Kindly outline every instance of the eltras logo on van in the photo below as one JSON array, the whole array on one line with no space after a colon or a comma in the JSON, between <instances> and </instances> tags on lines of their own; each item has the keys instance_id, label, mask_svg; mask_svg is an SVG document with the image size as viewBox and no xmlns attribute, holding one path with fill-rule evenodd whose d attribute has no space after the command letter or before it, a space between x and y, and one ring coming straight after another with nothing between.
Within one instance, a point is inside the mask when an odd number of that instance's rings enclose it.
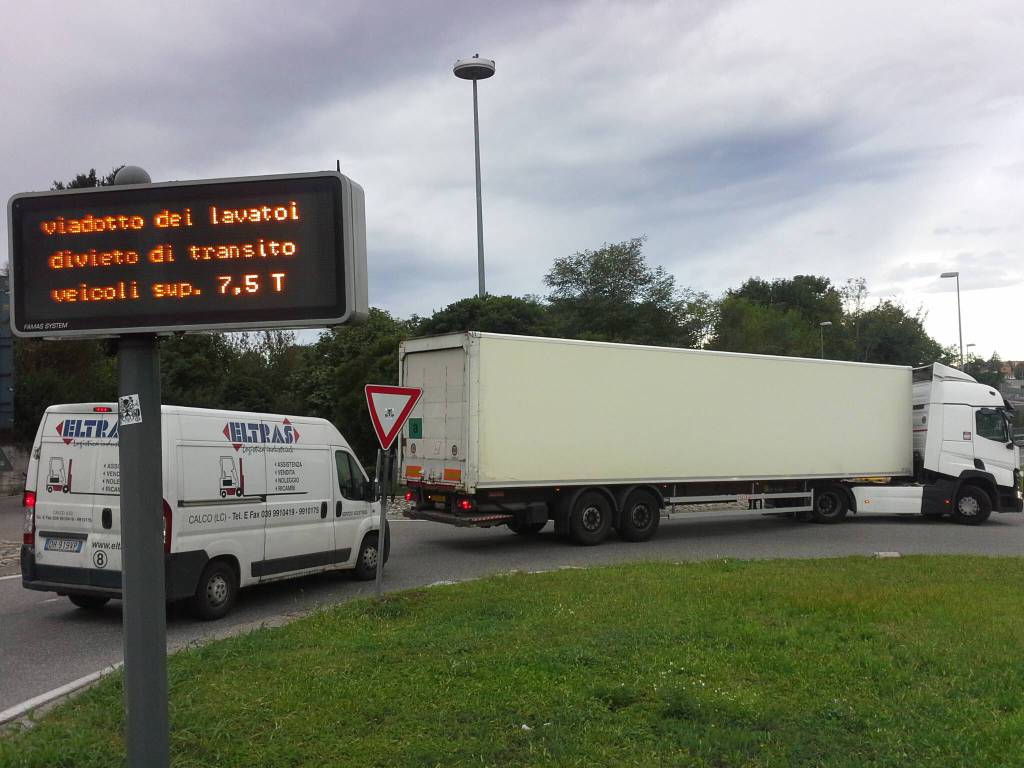
<instances>
[{"instance_id":1,"label":"eltras logo on van","mask_svg":"<svg viewBox=\"0 0 1024 768\"><path fill-rule=\"evenodd\" d=\"M294 444L298 442L300 436L298 431L286 417L279 426L262 422L241 422L229 421L224 428L223 433L237 452L243 444Z\"/></svg>"},{"instance_id":2,"label":"eltras logo on van","mask_svg":"<svg viewBox=\"0 0 1024 768\"><path fill-rule=\"evenodd\" d=\"M55 430L61 437L66 445L71 443L76 439L99 439L116 440L118 436L118 421L107 421L103 419L66 419L56 425Z\"/></svg>"}]
</instances>

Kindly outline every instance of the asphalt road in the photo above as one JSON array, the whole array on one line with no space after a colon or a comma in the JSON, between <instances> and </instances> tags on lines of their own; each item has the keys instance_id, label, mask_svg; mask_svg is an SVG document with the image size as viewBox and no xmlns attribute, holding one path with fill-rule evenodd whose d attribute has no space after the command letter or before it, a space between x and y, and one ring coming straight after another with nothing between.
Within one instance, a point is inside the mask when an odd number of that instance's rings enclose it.
<instances>
[{"instance_id":1,"label":"asphalt road","mask_svg":"<svg viewBox=\"0 0 1024 768\"><path fill-rule=\"evenodd\" d=\"M542 570L640 560L676 561L721 558L796 558L870 555L876 552L1024 555L1024 515L995 515L986 525L971 528L917 517L861 517L828 527L750 513L681 513L663 521L656 540L636 545L613 539L595 548L580 548L556 538L549 527L535 539L519 538L503 528L483 530L458 529L434 523L400 521L393 523L393 551L385 576L385 589L394 590L467 579L509 570ZM75 609L66 598L22 589L19 579L0 580L0 711L122 660L121 609L116 600L97 613ZM168 647L176 649L198 640L225 635L315 608L370 595L374 584L357 582L342 574L328 574L244 590L232 614L220 622L200 623L172 605L168 610ZM0 517L9 515L8 505L0 502Z\"/></svg>"}]
</instances>

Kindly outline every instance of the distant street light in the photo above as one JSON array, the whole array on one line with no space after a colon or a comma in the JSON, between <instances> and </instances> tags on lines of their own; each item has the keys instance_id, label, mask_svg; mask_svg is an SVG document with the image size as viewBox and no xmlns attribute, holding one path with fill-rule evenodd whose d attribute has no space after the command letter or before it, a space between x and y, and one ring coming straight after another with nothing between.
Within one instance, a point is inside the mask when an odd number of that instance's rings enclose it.
<instances>
[{"instance_id":1,"label":"distant street light","mask_svg":"<svg viewBox=\"0 0 1024 768\"><path fill-rule=\"evenodd\" d=\"M945 272L940 274L940 278L955 278L956 282L958 317L958 328L960 351L961 370L965 366L964 353L964 347L962 339L962 327L960 302L959 279L959 271L952 272Z\"/></svg>"},{"instance_id":2,"label":"distant street light","mask_svg":"<svg viewBox=\"0 0 1024 768\"><path fill-rule=\"evenodd\" d=\"M477 221L479 298L485 298L484 256L483 235L479 131L477 81L491 77L495 72L495 61L488 59L481 59L477 53L471 58L457 60L453 67L454 76L473 81L473 105L475 150L476 190Z\"/></svg>"},{"instance_id":3,"label":"distant street light","mask_svg":"<svg viewBox=\"0 0 1024 768\"><path fill-rule=\"evenodd\" d=\"M966 359L969 360L970 358L971 352L971 348L976 346L976 344L974 343L969 343L965 345L966 353Z\"/></svg>"},{"instance_id":4,"label":"distant street light","mask_svg":"<svg viewBox=\"0 0 1024 768\"><path fill-rule=\"evenodd\" d=\"M821 349L820 356L822 360L824 357L824 345L823 338L824 328L833 326L831 321L824 321L819 323Z\"/></svg>"}]
</instances>

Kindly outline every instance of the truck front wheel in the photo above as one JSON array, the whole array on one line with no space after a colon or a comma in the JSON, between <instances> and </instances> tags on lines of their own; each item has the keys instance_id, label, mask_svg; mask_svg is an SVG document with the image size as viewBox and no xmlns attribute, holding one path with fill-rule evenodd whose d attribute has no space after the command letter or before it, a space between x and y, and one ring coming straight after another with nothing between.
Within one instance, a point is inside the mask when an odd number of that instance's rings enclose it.
<instances>
[{"instance_id":1,"label":"truck front wheel","mask_svg":"<svg viewBox=\"0 0 1024 768\"><path fill-rule=\"evenodd\" d=\"M956 500L952 516L955 522L965 525L979 525L988 519L992 510L992 501L986 492L975 486L963 486Z\"/></svg>"},{"instance_id":2,"label":"truck front wheel","mask_svg":"<svg viewBox=\"0 0 1024 768\"><path fill-rule=\"evenodd\" d=\"M573 506L569 516L569 534L573 541L581 545L590 546L599 544L605 540L610 532L612 520L612 508L608 498L598 491L589 491L580 495Z\"/></svg>"},{"instance_id":3,"label":"truck front wheel","mask_svg":"<svg viewBox=\"0 0 1024 768\"><path fill-rule=\"evenodd\" d=\"M634 490L628 497L621 511L618 532L621 538L627 541L636 542L646 541L653 537L658 528L660 520L660 505L657 498L651 492L643 490Z\"/></svg>"}]
</instances>

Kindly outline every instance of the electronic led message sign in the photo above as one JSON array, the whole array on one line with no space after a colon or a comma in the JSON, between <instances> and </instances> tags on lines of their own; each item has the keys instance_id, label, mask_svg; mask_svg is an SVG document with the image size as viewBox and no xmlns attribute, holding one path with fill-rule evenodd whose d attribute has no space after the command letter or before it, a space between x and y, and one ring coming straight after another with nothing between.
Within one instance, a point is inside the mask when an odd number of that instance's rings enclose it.
<instances>
[{"instance_id":1,"label":"electronic led message sign","mask_svg":"<svg viewBox=\"0 0 1024 768\"><path fill-rule=\"evenodd\" d=\"M318 173L117 186L15 195L9 202L12 330L19 336L80 337L146 332L326 326L363 320L367 313L364 198L362 188L338 172Z\"/></svg>"}]
</instances>

